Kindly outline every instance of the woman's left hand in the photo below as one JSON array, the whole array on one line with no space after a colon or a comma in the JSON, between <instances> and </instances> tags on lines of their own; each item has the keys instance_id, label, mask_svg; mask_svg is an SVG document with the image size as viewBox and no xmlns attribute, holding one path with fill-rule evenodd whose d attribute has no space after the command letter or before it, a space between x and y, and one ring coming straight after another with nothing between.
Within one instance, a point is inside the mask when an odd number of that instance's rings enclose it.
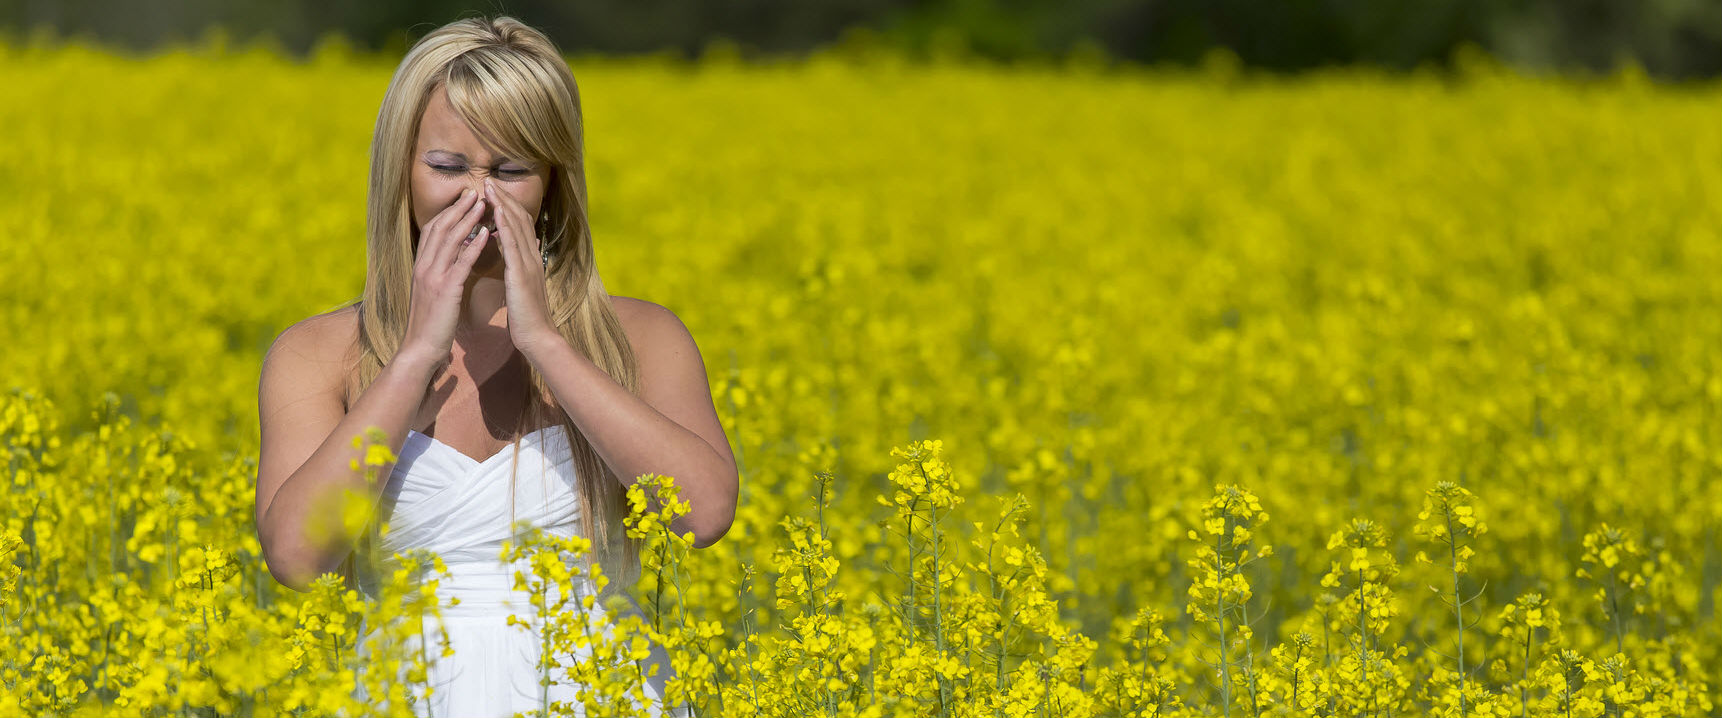
<instances>
[{"instance_id":1,"label":"woman's left hand","mask_svg":"<svg viewBox=\"0 0 1722 718\"><path fill-rule=\"evenodd\" d=\"M550 322L541 247L532 218L523 205L509 193L496 188L487 177L484 181L486 198L492 205L498 229L497 247L504 259L505 300L510 338L524 354L543 342L562 338Z\"/></svg>"}]
</instances>

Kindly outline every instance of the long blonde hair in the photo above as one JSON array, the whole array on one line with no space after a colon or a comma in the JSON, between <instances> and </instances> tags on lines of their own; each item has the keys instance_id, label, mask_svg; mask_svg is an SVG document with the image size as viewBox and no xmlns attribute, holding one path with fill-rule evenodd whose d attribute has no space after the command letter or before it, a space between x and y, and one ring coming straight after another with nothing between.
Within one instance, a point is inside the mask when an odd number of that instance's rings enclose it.
<instances>
[{"instance_id":1,"label":"long blonde hair","mask_svg":"<svg viewBox=\"0 0 1722 718\"><path fill-rule=\"evenodd\" d=\"M635 355L597 271L588 217L582 114L577 84L560 52L546 36L511 16L462 18L430 32L409 49L392 78L381 103L372 146L367 217L367 276L359 307L357 392L364 391L399 350L406 327L417 233L411 218L410 174L420 118L436 89L445 88L449 103L479 137L510 156L546 163L552 170L542 207L549 217L543 243L550 256L545 275L550 320L569 343L632 394L640 395L639 369ZM626 538L620 522L625 510L625 489L564 411L554 412L571 445L578 476L580 523L594 550L586 559L599 561L611 581L605 593L632 586L638 571L639 540ZM552 396L541 374L529 366L529 383L534 393L523 423L536 428L548 423L543 399ZM514 435L516 460L523 431Z\"/></svg>"}]
</instances>

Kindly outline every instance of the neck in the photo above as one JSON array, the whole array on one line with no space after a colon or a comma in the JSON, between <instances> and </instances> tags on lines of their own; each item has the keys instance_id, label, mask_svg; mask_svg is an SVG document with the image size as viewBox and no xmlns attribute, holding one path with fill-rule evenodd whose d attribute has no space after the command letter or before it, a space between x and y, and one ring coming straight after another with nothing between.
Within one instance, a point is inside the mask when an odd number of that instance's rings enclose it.
<instances>
[{"instance_id":1,"label":"neck","mask_svg":"<svg viewBox=\"0 0 1722 718\"><path fill-rule=\"evenodd\" d=\"M466 279L457 331L466 334L483 332L487 328L506 328L505 284L502 277L481 274L475 266L473 271Z\"/></svg>"}]
</instances>

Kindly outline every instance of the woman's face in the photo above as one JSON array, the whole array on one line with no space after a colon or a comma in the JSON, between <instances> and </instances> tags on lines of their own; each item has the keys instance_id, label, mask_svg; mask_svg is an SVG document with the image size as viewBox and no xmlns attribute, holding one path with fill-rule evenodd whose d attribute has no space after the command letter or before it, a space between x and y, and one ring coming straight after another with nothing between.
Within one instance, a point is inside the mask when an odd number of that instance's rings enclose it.
<instances>
[{"instance_id":1,"label":"woman's face","mask_svg":"<svg viewBox=\"0 0 1722 718\"><path fill-rule=\"evenodd\" d=\"M527 210L529 226L536 227L550 173L549 166L523 158L509 158L492 154L468 128L449 103L444 88L439 87L431 97L419 123L413 166L410 176L414 228L420 228L459 199L463 189L471 189L483 196L483 179L489 175L498 192L506 192ZM490 236L472 270L474 274L500 274L503 264L497 245L495 210L487 199L480 226L490 226Z\"/></svg>"}]
</instances>

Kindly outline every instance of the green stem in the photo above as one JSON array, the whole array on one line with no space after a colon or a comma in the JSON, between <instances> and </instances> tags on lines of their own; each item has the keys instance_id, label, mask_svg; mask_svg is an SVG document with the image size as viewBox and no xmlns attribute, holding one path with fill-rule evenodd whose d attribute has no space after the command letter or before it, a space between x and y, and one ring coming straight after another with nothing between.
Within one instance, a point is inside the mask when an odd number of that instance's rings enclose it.
<instances>
[{"instance_id":1,"label":"green stem","mask_svg":"<svg viewBox=\"0 0 1722 718\"><path fill-rule=\"evenodd\" d=\"M1014 507L1005 514L995 526L994 530L989 538L986 567L987 573L995 604L999 607L1001 615L1005 606L1006 595L1003 586L998 580L993 571L993 559L997 543L998 532L1014 511ZM1001 626L995 688L996 692L1001 695L1005 693L1004 680L1009 622ZM1003 703L995 707L995 718L1003 718Z\"/></svg>"},{"instance_id":2,"label":"green stem","mask_svg":"<svg viewBox=\"0 0 1722 718\"><path fill-rule=\"evenodd\" d=\"M934 505L931 510L932 517L930 527L933 543L932 547L934 603L933 629L936 650L941 659L945 656L945 643L942 628L941 597L942 593L941 581L940 550L941 533L938 523L938 508ZM939 689L940 711L942 716L949 714L948 679L940 672L937 676ZM922 475L926 476L923 468Z\"/></svg>"},{"instance_id":3,"label":"green stem","mask_svg":"<svg viewBox=\"0 0 1722 718\"><path fill-rule=\"evenodd\" d=\"M869 691L869 699L870 705L877 705L877 697L875 689L876 658L877 654L877 645L870 650L869 661L868 683Z\"/></svg>"},{"instance_id":4,"label":"green stem","mask_svg":"<svg viewBox=\"0 0 1722 718\"><path fill-rule=\"evenodd\" d=\"M1219 630L1218 634L1221 676L1220 690L1224 716L1230 717L1230 686L1229 657L1226 632L1226 619L1225 584L1224 565L1222 554L1224 538L1229 531L1216 536L1215 568L1218 585L1216 592L1216 614ZM1230 529L1230 518L1227 523Z\"/></svg>"},{"instance_id":5,"label":"green stem","mask_svg":"<svg viewBox=\"0 0 1722 718\"><path fill-rule=\"evenodd\" d=\"M1531 654L1532 633L1535 629L1528 625L1525 627L1526 633L1524 663L1520 688L1521 698L1521 718L1528 718L1528 701L1529 673Z\"/></svg>"},{"instance_id":6,"label":"green stem","mask_svg":"<svg viewBox=\"0 0 1722 718\"><path fill-rule=\"evenodd\" d=\"M1368 688L1368 640L1369 636L1366 605L1366 584L1364 577L1363 569L1358 569L1359 583L1358 594L1359 598L1360 666L1363 687ZM1373 691L1371 691L1371 703L1373 707Z\"/></svg>"},{"instance_id":7,"label":"green stem","mask_svg":"<svg viewBox=\"0 0 1722 718\"><path fill-rule=\"evenodd\" d=\"M428 639L425 634L423 616L420 614L418 623L420 643L421 662L425 663L428 671L430 660L427 649L425 645ZM427 698L426 704L427 718L435 718L434 713L434 707Z\"/></svg>"},{"instance_id":8,"label":"green stem","mask_svg":"<svg viewBox=\"0 0 1722 718\"><path fill-rule=\"evenodd\" d=\"M1613 569L1604 567L1609 572L1610 582L1608 599L1610 603L1610 610L1613 620L1615 634L1617 641L1617 653L1624 653L1622 628L1618 603L1618 578Z\"/></svg>"},{"instance_id":9,"label":"green stem","mask_svg":"<svg viewBox=\"0 0 1722 718\"><path fill-rule=\"evenodd\" d=\"M540 640L540 655L538 659L538 666L540 670L540 687L542 716L549 716L548 685L548 670L546 655L552 645L548 635L550 616L548 602L548 580L541 579L536 586L539 603L538 609L539 625L538 632Z\"/></svg>"},{"instance_id":10,"label":"green stem","mask_svg":"<svg viewBox=\"0 0 1722 718\"><path fill-rule=\"evenodd\" d=\"M908 601L905 613L906 624L909 630L909 636L911 643L917 639L918 605L916 599L916 589L917 581L915 575L916 560L918 556L918 550L913 529L913 522L920 499L916 498L911 501L906 519L906 539L909 547L908 594Z\"/></svg>"},{"instance_id":11,"label":"green stem","mask_svg":"<svg viewBox=\"0 0 1722 718\"><path fill-rule=\"evenodd\" d=\"M1331 648L1331 631L1329 626L1330 614L1325 611L1322 614L1322 618L1324 653L1324 662L1330 668L1332 668L1335 660Z\"/></svg>"},{"instance_id":12,"label":"green stem","mask_svg":"<svg viewBox=\"0 0 1722 718\"><path fill-rule=\"evenodd\" d=\"M664 571L664 563L665 557L664 549L661 544L658 550L659 555L654 568L656 576L653 601L654 613L654 629L660 633L663 633L663 591L665 582Z\"/></svg>"},{"instance_id":13,"label":"green stem","mask_svg":"<svg viewBox=\"0 0 1722 718\"><path fill-rule=\"evenodd\" d=\"M757 675L753 664L754 656L753 651L755 643L755 632L752 620L753 610L748 599L751 595L752 581L750 577L744 579L742 585L738 586L738 608L747 607L742 616L743 634L747 669L754 711L754 715L759 715L761 710L759 703ZM738 555L740 551L739 544L736 544Z\"/></svg>"},{"instance_id":14,"label":"green stem","mask_svg":"<svg viewBox=\"0 0 1722 718\"><path fill-rule=\"evenodd\" d=\"M1457 539L1453 531L1451 510L1445 512L1447 531L1447 540L1450 550L1450 566L1453 577L1453 593L1455 600L1454 606L1458 628L1457 649L1459 688L1459 710L1460 718L1464 718L1467 710L1465 691L1464 634L1464 623L1462 615L1463 600L1460 591L1459 569L1456 553Z\"/></svg>"}]
</instances>

